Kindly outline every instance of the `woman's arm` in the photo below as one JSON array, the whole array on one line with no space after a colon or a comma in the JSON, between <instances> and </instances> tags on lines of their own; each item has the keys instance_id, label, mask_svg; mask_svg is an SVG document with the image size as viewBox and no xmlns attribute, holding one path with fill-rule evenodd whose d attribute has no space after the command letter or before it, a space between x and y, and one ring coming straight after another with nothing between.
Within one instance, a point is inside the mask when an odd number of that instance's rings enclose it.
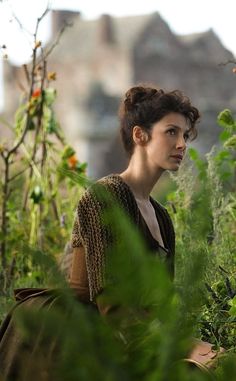
<instances>
[{"instance_id":1,"label":"woman's arm","mask_svg":"<svg viewBox=\"0 0 236 381\"><path fill-rule=\"evenodd\" d=\"M70 287L74 289L76 293L80 300L85 302L89 302L90 297L89 292L88 278L87 273L85 257L85 252L84 248L81 246L79 247L75 247L73 250L73 254L72 263L69 282Z\"/></svg>"},{"instance_id":2,"label":"woman's arm","mask_svg":"<svg viewBox=\"0 0 236 381\"><path fill-rule=\"evenodd\" d=\"M90 297L88 280L86 264L85 255L85 249L81 246L73 249L73 257L70 278L69 283L70 287L74 289L77 295L82 302L89 302ZM109 304L104 301L101 294L96 298L96 304L101 315L106 315L117 310L117 307Z\"/></svg>"}]
</instances>

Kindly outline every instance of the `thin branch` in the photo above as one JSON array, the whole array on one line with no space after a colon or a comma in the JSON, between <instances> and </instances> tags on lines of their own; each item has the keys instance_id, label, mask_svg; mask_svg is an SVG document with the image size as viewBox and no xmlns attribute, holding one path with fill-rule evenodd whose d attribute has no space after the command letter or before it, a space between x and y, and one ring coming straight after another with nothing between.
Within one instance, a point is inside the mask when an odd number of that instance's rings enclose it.
<instances>
[{"instance_id":1,"label":"thin branch","mask_svg":"<svg viewBox=\"0 0 236 381\"><path fill-rule=\"evenodd\" d=\"M65 139L62 133L60 133L62 132L57 130L54 132L59 141L62 145L63 147L65 144Z\"/></svg>"},{"instance_id":2,"label":"thin branch","mask_svg":"<svg viewBox=\"0 0 236 381\"><path fill-rule=\"evenodd\" d=\"M14 190L15 189L11 188L8 190L7 197L7 199L9 199Z\"/></svg>"},{"instance_id":3,"label":"thin branch","mask_svg":"<svg viewBox=\"0 0 236 381\"><path fill-rule=\"evenodd\" d=\"M230 273L228 271L223 268L223 267L219 265L219 269L224 273L228 275Z\"/></svg>"},{"instance_id":4,"label":"thin branch","mask_svg":"<svg viewBox=\"0 0 236 381\"><path fill-rule=\"evenodd\" d=\"M22 170L10 178L9 177L9 182L13 181L15 179L19 176L21 175L30 168L31 168L33 167L32 163L29 162L27 167L26 167ZM38 164L40 164L41 160L37 160L39 161L34 162L35 167Z\"/></svg>"},{"instance_id":5,"label":"thin branch","mask_svg":"<svg viewBox=\"0 0 236 381\"><path fill-rule=\"evenodd\" d=\"M39 25L42 20L46 15L49 11L49 8L46 8L42 15L37 19L37 21L34 34L34 39L33 58L31 74L31 84L28 101L30 101L33 92L34 82L34 74L36 66L36 62L37 48L36 41ZM29 127L30 122L29 109L28 107L27 111L26 122L25 128L23 132L21 137L14 147L8 152L8 157L17 151L18 147L22 144L24 140ZM20 24L21 25L20 21L18 21Z\"/></svg>"},{"instance_id":6,"label":"thin branch","mask_svg":"<svg viewBox=\"0 0 236 381\"><path fill-rule=\"evenodd\" d=\"M236 64L236 60L227 60L229 61L219 63L218 66L225 66L229 64Z\"/></svg>"},{"instance_id":7,"label":"thin branch","mask_svg":"<svg viewBox=\"0 0 236 381\"><path fill-rule=\"evenodd\" d=\"M26 79L28 84L30 84L30 77L27 65L25 64L24 63L23 67Z\"/></svg>"},{"instance_id":8,"label":"thin branch","mask_svg":"<svg viewBox=\"0 0 236 381\"><path fill-rule=\"evenodd\" d=\"M41 175L43 175L43 170L46 159L47 152L46 143L46 137L44 129L42 131L42 152L41 171ZM43 72L41 86L41 94L43 89L47 71L47 63L45 59L44 58L43 65ZM39 122L41 126L43 111L43 101L40 106L39 118ZM43 48L42 50L42 57L43 55Z\"/></svg>"},{"instance_id":9,"label":"thin branch","mask_svg":"<svg viewBox=\"0 0 236 381\"><path fill-rule=\"evenodd\" d=\"M13 5L9 4L11 8L12 17L14 18L18 25L21 30L25 33L27 33L32 39L32 35L34 35L28 30L24 27L20 20L17 16L13 10L12 6Z\"/></svg>"},{"instance_id":10,"label":"thin branch","mask_svg":"<svg viewBox=\"0 0 236 381\"><path fill-rule=\"evenodd\" d=\"M205 283L206 288L211 295L213 299L216 303L221 303L221 302L217 295L214 291L210 286L208 283Z\"/></svg>"},{"instance_id":11,"label":"thin branch","mask_svg":"<svg viewBox=\"0 0 236 381\"><path fill-rule=\"evenodd\" d=\"M49 8L49 1L48 4L45 10L42 14L37 20L38 24L39 25L43 18L46 16L50 9Z\"/></svg>"},{"instance_id":12,"label":"thin branch","mask_svg":"<svg viewBox=\"0 0 236 381\"><path fill-rule=\"evenodd\" d=\"M43 13L38 19L37 17L36 29L35 27L34 38L34 39L36 43L36 39L38 32L39 25L42 20L47 14L49 12L49 8L47 7Z\"/></svg>"},{"instance_id":13,"label":"thin branch","mask_svg":"<svg viewBox=\"0 0 236 381\"><path fill-rule=\"evenodd\" d=\"M55 40L51 46L49 47L44 56L44 60L45 59L51 54L55 47L59 44L61 37L66 29L73 26L73 23L67 23L65 22L58 34ZM39 64L42 60L42 59L37 63Z\"/></svg>"},{"instance_id":14,"label":"thin branch","mask_svg":"<svg viewBox=\"0 0 236 381\"><path fill-rule=\"evenodd\" d=\"M5 269L6 263L6 256L7 240L6 242L8 223L7 209L7 205L9 194L9 157L7 156L5 157L2 155L4 158L5 170L4 168L3 179L2 201L1 222L1 230L3 237L0 247L1 263L3 269Z\"/></svg>"},{"instance_id":15,"label":"thin branch","mask_svg":"<svg viewBox=\"0 0 236 381\"><path fill-rule=\"evenodd\" d=\"M230 297L230 298L234 298L234 297L236 294L235 290L233 290L229 279L227 276L225 280L227 290Z\"/></svg>"},{"instance_id":16,"label":"thin branch","mask_svg":"<svg viewBox=\"0 0 236 381\"><path fill-rule=\"evenodd\" d=\"M11 4L10 4L12 15L12 16L16 21L21 30L26 33L31 37L37 35L38 29L39 24L41 21L46 15L49 12L50 8L50 2L49 0L47 6L45 10L42 14L37 20L36 28L34 33L31 32L24 27L20 20L15 13L13 9Z\"/></svg>"},{"instance_id":17,"label":"thin branch","mask_svg":"<svg viewBox=\"0 0 236 381\"><path fill-rule=\"evenodd\" d=\"M43 109L44 100L43 93L43 89L45 80L46 72L46 62L44 59L43 74L41 82L41 95L42 93L41 99L40 106L35 134L33 150L31 158L31 162L34 162L37 150L37 139L40 129L42 121ZM24 197L23 208L24 209L26 208L29 191L29 186L26 190ZM32 178L33 172L33 165L30 169L29 178L30 179ZM41 169L42 167L42 161L41 163Z\"/></svg>"},{"instance_id":18,"label":"thin branch","mask_svg":"<svg viewBox=\"0 0 236 381\"><path fill-rule=\"evenodd\" d=\"M52 208L56 219L60 222L60 218L58 210L55 199L52 197L51 200L52 204ZM53 187L52 179L50 175L49 180L49 186L51 193L52 196Z\"/></svg>"},{"instance_id":19,"label":"thin branch","mask_svg":"<svg viewBox=\"0 0 236 381\"><path fill-rule=\"evenodd\" d=\"M36 39L36 32L38 29L38 25L39 21L37 21L35 32L34 36L35 36L34 40L35 44L33 50L33 59L31 73L31 83L29 95L28 99L29 103L33 92L34 84L34 75L36 64L36 56L37 52ZM26 117L26 123L25 128L21 136L21 137L14 147L10 150L8 152L8 157L17 151L18 147L22 144L24 140L30 124L30 113L29 115L30 110L28 106ZM42 14L41 18L43 16Z\"/></svg>"}]
</instances>

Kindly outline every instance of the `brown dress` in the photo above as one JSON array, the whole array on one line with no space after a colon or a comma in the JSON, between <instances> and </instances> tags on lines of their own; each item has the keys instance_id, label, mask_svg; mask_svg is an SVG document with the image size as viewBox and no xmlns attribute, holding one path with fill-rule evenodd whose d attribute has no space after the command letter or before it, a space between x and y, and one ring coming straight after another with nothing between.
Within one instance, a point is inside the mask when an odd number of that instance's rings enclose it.
<instances>
[{"instance_id":1,"label":"brown dress","mask_svg":"<svg viewBox=\"0 0 236 381\"><path fill-rule=\"evenodd\" d=\"M152 236L139 210L134 197L128 186L124 182L119 175L111 175L102 179L86 191L79 202L76 214L72 237L72 245L74 249L73 260L70 282L70 286L74 288L80 301L94 305L96 305L96 296L101 292L105 285L104 272L106 249L117 239L123 239L112 234L110 225L103 225L101 217L104 211L110 210L112 206L117 204L131 221L135 224L143 236L149 250L155 254L164 256L168 264L171 275L174 276L174 256L175 238L173 226L169 216L165 208L151 198L150 200L155 210L164 244L165 248L161 248L159 244ZM38 309L51 307L60 296L54 294L51 290L39 289L25 289L17 293L17 303L7 316L0 328L0 380L13 379L17 380L22 349L24 349L25 344L22 340L20 331L16 328L15 319L16 311L22 308L29 308L33 307ZM101 313L106 313L111 307L106 305L103 309L98 307ZM34 348L34 342L31 347Z\"/></svg>"},{"instance_id":2,"label":"brown dress","mask_svg":"<svg viewBox=\"0 0 236 381\"><path fill-rule=\"evenodd\" d=\"M70 284L82 300L96 303L96 296L100 293L104 286L105 282L103 275L103 268L105 265L105 252L112 240L99 218L104 210L111 207L111 199L107 203L103 201L107 195L100 197L99 193L90 188L85 193L81 199L77 208L72 237L72 246L74 250ZM133 194L128 186L119 175L111 175L102 179L97 183L107 190L113 197L112 202L118 203L125 213L138 228L146 243L147 249L155 255L161 256L166 261L171 276L174 277L175 234L173 226L167 210L160 204L150 197L150 200L154 208L164 245L164 247L160 246L158 241L153 237L139 209ZM200 340L194 340L195 344L191 353L186 360L189 364L208 372L208 368L213 366L218 353L213 351L211 344ZM107 314L112 308L112 306L98 306L99 312ZM224 350L221 348L220 353Z\"/></svg>"}]
</instances>

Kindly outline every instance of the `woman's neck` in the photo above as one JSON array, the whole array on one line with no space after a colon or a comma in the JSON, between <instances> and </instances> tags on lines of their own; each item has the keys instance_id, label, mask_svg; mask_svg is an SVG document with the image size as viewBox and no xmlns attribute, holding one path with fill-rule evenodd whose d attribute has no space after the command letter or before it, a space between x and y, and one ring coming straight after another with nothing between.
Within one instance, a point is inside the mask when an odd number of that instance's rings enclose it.
<instances>
[{"instance_id":1,"label":"woman's neck","mask_svg":"<svg viewBox=\"0 0 236 381\"><path fill-rule=\"evenodd\" d=\"M131 189L136 199L143 201L149 201L150 194L153 188L157 182L163 172L163 169L158 170L154 170L147 165L146 166L144 161L132 156L127 169L120 174L121 177Z\"/></svg>"}]
</instances>

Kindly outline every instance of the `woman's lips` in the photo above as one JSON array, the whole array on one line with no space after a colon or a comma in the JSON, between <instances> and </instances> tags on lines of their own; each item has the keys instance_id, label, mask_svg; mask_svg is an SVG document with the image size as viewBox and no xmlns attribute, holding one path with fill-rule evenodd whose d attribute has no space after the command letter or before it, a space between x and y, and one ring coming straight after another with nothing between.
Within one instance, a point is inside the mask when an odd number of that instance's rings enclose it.
<instances>
[{"instance_id":1,"label":"woman's lips","mask_svg":"<svg viewBox=\"0 0 236 381\"><path fill-rule=\"evenodd\" d=\"M170 156L176 159L181 160L183 159L183 156L179 154L175 155L172 155Z\"/></svg>"}]
</instances>

